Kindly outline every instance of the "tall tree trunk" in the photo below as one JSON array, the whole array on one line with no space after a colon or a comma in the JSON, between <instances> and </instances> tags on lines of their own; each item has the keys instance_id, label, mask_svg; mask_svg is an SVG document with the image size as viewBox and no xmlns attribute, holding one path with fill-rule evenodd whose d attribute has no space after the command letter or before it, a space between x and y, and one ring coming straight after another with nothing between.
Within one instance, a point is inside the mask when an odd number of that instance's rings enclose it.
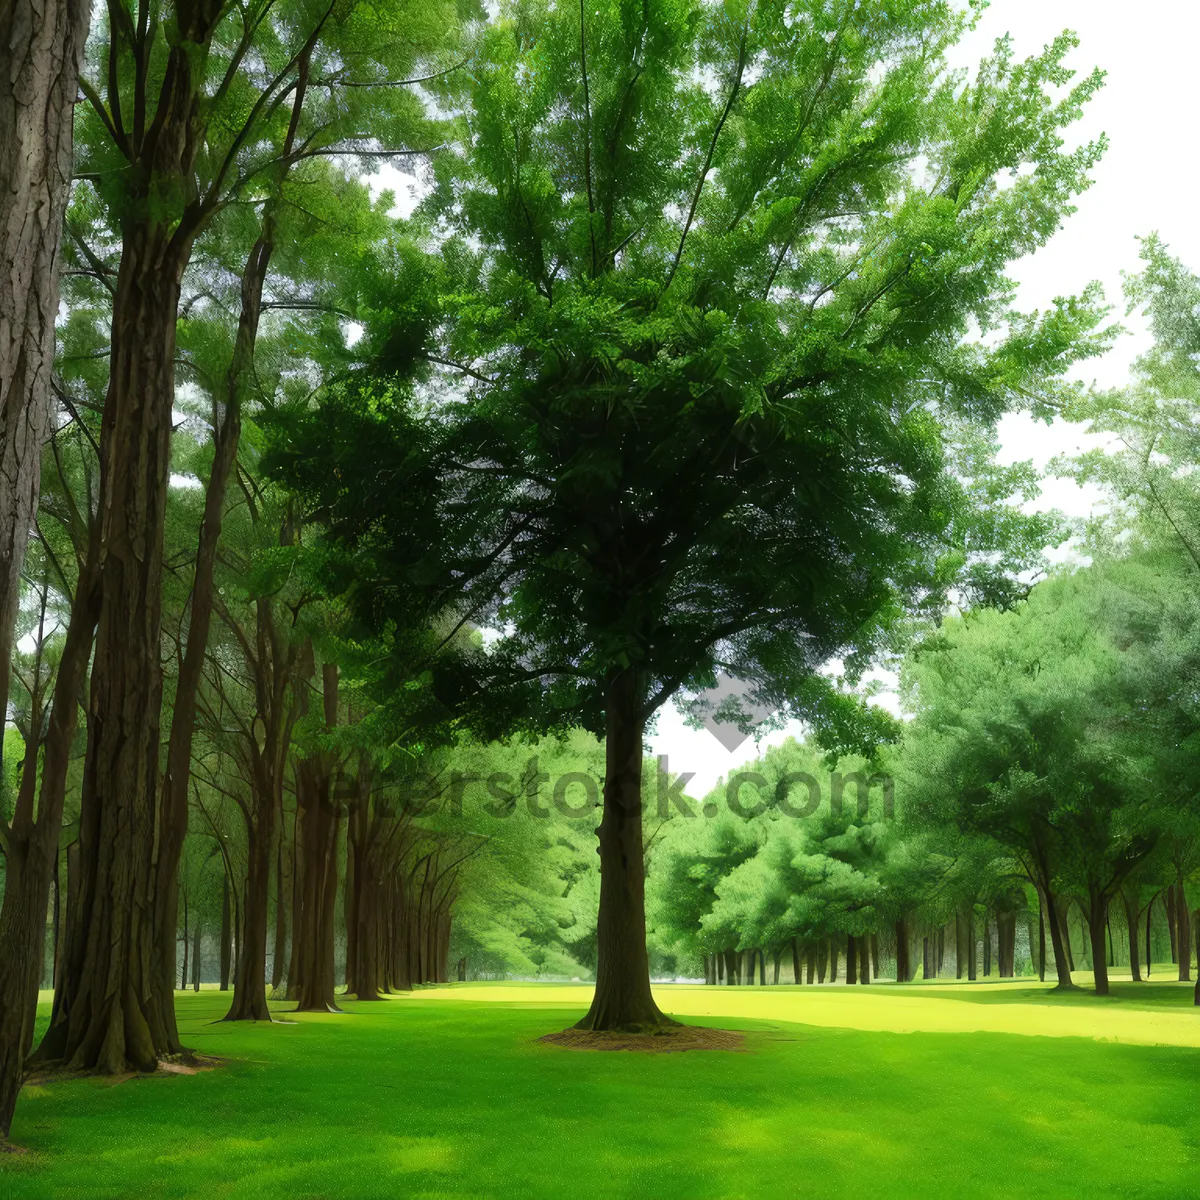
<instances>
[{"instance_id":1,"label":"tall tree trunk","mask_svg":"<svg viewBox=\"0 0 1200 1200\"><path fill-rule=\"evenodd\" d=\"M1051 944L1057 979L1056 990L1067 990L1075 987L1072 978L1068 947L1064 944L1063 923L1058 916L1060 905L1056 897L1051 893L1045 893L1045 904L1047 912L1051 918L1048 923L1051 937Z\"/></svg>"},{"instance_id":2,"label":"tall tree trunk","mask_svg":"<svg viewBox=\"0 0 1200 1200\"><path fill-rule=\"evenodd\" d=\"M229 876L227 868L222 878L222 901L220 931L219 982L219 990L226 992L229 988L231 969L231 904Z\"/></svg>"},{"instance_id":3,"label":"tall tree trunk","mask_svg":"<svg viewBox=\"0 0 1200 1200\"><path fill-rule=\"evenodd\" d=\"M598 830L601 884L597 932L598 957L596 986L590 1010L577 1025L577 1029L647 1031L673 1023L660 1012L651 992L646 944L644 888L645 879L641 805L641 785L645 715L644 691L636 670L617 671L608 679L606 699L606 767L603 794L603 814Z\"/></svg>"},{"instance_id":4,"label":"tall tree trunk","mask_svg":"<svg viewBox=\"0 0 1200 1200\"><path fill-rule=\"evenodd\" d=\"M56 861L72 744L75 734L98 606L99 590L96 577L97 535L94 525L72 602L71 616L58 667L49 719L42 750L42 766L36 818L34 812L34 795L38 780L36 769L24 771L11 824L4 831L3 845L6 857L6 883L0 910L0 1142L7 1136L30 1049L44 946L43 928L50 883ZM71 846L68 858L69 879L67 926L77 901L78 843Z\"/></svg>"},{"instance_id":5,"label":"tall tree trunk","mask_svg":"<svg viewBox=\"0 0 1200 1200\"><path fill-rule=\"evenodd\" d=\"M186 890L183 895L183 959L181 973L180 991L186 988L189 974L189 954L190 946L189 939L188 898Z\"/></svg>"},{"instance_id":6,"label":"tall tree trunk","mask_svg":"<svg viewBox=\"0 0 1200 1200\"><path fill-rule=\"evenodd\" d=\"M272 992L279 988L283 978L287 939L286 890L285 884L283 843L285 839L285 831L281 823L277 841L276 870L276 912L272 974Z\"/></svg>"},{"instance_id":7,"label":"tall tree trunk","mask_svg":"<svg viewBox=\"0 0 1200 1200\"><path fill-rule=\"evenodd\" d=\"M1038 969L1039 981L1044 982L1046 973L1046 933L1045 910L1043 899L1039 890L1038 946Z\"/></svg>"},{"instance_id":8,"label":"tall tree trunk","mask_svg":"<svg viewBox=\"0 0 1200 1200\"><path fill-rule=\"evenodd\" d=\"M1158 896L1154 896L1147 905L1146 914L1146 977L1149 982L1152 972L1152 922L1154 901Z\"/></svg>"},{"instance_id":9,"label":"tall tree trunk","mask_svg":"<svg viewBox=\"0 0 1200 1200\"><path fill-rule=\"evenodd\" d=\"M977 947L974 920L974 905L967 909L965 921L968 960L967 964L969 981L975 981L977 977Z\"/></svg>"},{"instance_id":10,"label":"tall tree trunk","mask_svg":"<svg viewBox=\"0 0 1200 1200\"><path fill-rule=\"evenodd\" d=\"M25 551L39 495L41 451L48 431L58 298L59 252L72 171L73 108L91 7L87 0L8 0L0 9L0 309L0 765L8 700L14 631ZM6 862L5 891L0 913L0 1143L7 1139L31 1044L37 991L43 964L45 914L57 853L62 800L49 802L44 783L36 820L31 803L15 812L9 829L0 814L1 844ZM78 688L69 703L72 732L76 718Z\"/></svg>"},{"instance_id":11,"label":"tall tree trunk","mask_svg":"<svg viewBox=\"0 0 1200 1200\"><path fill-rule=\"evenodd\" d=\"M73 109L91 8L87 0L7 0L0 10L0 469L0 728L6 713L21 570L39 493L41 452L48 430L59 289L59 254L72 173Z\"/></svg>"},{"instance_id":12,"label":"tall tree trunk","mask_svg":"<svg viewBox=\"0 0 1200 1200\"><path fill-rule=\"evenodd\" d=\"M1169 885L1165 890L1165 898L1164 903L1167 917L1167 921L1170 943L1171 963L1177 963L1179 958L1177 951L1177 929L1175 895L1174 885Z\"/></svg>"},{"instance_id":13,"label":"tall tree trunk","mask_svg":"<svg viewBox=\"0 0 1200 1200\"><path fill-rule=\"evenodd\" d=\"M797 986L803 983L802 975L801 954L798 941L794 936L791 940L791 948L793 968L794 982Z\"/></svg>"},{"instance_id":14,"label":"tall tree trunk","mask_svg":"<svg viewBox=\"0 0 1200 1200\"><path fill-rule=\"evenodd\" d=\"M807 985L813 985L815 978L817 955L817 950L810 942L806 948L806 981Z\"/></svg>"},{"instance_id":15,"label":"tall tree trunk","mask_svg":"<svg viewBox=\"0 0 1200 1200\"><path fill-rule=\"evenodd\" d=\"M198 993L201 985L202 963L202 924L198 919L195 926L192 960L194 991Z\"/></svg>"},{"instance_id":16,"label":"tall tree trunk","mask_svg":"<svg viewBox=\"0 0 1200 1200\"><path fill-rule=\"evenodd\" d=\"M955 943L956 965L956 979L962 979L966 971L968 958L966 924L964 913L960 909L955 916Z\"/></svg>"},{"instance_id":17,"label":"tall tree trunk","mask_svg":"<svg viewBox=\"0 0 1200 1200\"><path fill-rule=\"evenodd\" d=\"M175 349L175 324L181 276L190 248L187 238L160 225L131 221L125 232L113 310L109 384L101 432L100 539L100 604L89 706L88 738L80 816L80 907L69 906L80 921L69 925L54 1020L44 1042L45 1057L64 1060L70 1068L118 1073L128 1068L153 1071L161 1054L177 1052L171 990L167 990L161 943L154 929L162 879L157 873L159 725L162 685L160 634L163 533L169 473Z\"/></svg>"},{"instance_id":18,"label":"tall tree trunk","mask_svg":"<svg viewBox=\"0 0 1200 1200\"><path fill-rule=\"evenodd\" d=\"M907 921L905 917L901 916L895 922L897 975L897 983L908 983L911 979L911 971L909 959L909 937Z\"/></svg>"},{"instance_id":19,"label":"tall tree trunk","mask_svg":"<svg viewBox=\"0 0 1200 1200\"><path fill-rule=\"evenodd\" d=\"M1088 924L1096 995L1108 995L1110 991L1106 947L1106 932L1108 901L1107 895L1093 889L1089 897Z\"/></svg>"},{"instance_id":20,"label":"tall tree trunk","mask_svg":"<svg viewBox=\"0 0 1200 1200\"><path fill-rule=\"evenodd\" d=\"M234 998L225 1020L272 1021L266 995L266 955L269 914L269 889L277 798L272 794L253 796L252 819L248 822L247 869L244 899L241 909L241 926L234 980Z\"/></svg>"},{"instance_id":21,"label":"tall tree trunk","mask_svg":"<svg viewBox=\"0 0 1200 1200\"><path fill-rule=\"evenodd\" d=\"M1120 889L1126 917L1131 978L1132 982L1142 982L1139 957L1139 914L1136 893L1131 896L1131 888L1127 886Z\"/></svg>"},{"instance_id":22,"label":"tall tree trunk","mask_svg":"<svg viewBox=\"0 0 1200 1200\"><path fill-rule=\"evenodd\" d=\"M1191 964L1192 944L1190 914L1186 899L1184 884L1180 881L1176 886L1176 911L1177 929L1176 942L1178 947L1179 981L1191 981Z\"/></svg>"},{"instance_id":23,"label":"tall tree trunk","mask_svg":"<svg viewBox=\"0 0 1200 1200\"><path fill-rule=\"evenodd\" d=\"M857 984L858 960L858 939L853 935L847 935L846 962L846 972L845 981L848 986Z\"/></svg>"}]
</instances>

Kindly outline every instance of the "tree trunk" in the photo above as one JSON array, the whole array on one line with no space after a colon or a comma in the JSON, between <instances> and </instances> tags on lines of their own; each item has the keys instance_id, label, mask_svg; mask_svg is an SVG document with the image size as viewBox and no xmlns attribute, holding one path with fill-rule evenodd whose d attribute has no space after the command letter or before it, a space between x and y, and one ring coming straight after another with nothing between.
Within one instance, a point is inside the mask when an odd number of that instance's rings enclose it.
<instances>
[{"instance_id":1,"label":"tree trunk","mask_svg":"<svg viewBox=\"0 0 1200 1200\"><path fill-rule=\"evenodd\" d=\"M791 940L791 948L794 980L794 984L799 985L803 983L802 974L802 970L801 953L799 947L798 941L794 936Z\"/></svg>"},{"instance_id":2,"label":"tree trunk","mask_svg":"<svg viewBox=\"0 0 1200 1200\"><path fill-rule=\"evenodd\" d=\"M829 951L830 983L837 983L838 979L838 964L839 950L838 941L836 935L832 935L829 939Z\"/></svg>"},{"instance_id":3,"label":"tree trunk","mask_svg":"<svg viewBox=\"0 0 1200 1200\"><path fill-rule=\"evenodd\" d=\"M1139 915L1136 897L1130 895L1130 888L1121 888L1121 894L1126 917L1131 978L1132 982L1142 982L1142 977L1140 968L1138 939L1139 925Z\"/></svg>"},{"instance_id":4,"label":"tree trunk","mask_svg":"<svg viewBox=\"0 0 1200 1200\"><path fill-rule=\"evenodd\" d=\"M895 922L897 977L897 983L908 983L911 979L911 972L909 960L909 939L907 921L902 915Z\"/></svg>"},{"instance_id":5,"label":"tree trunk","mask_svg":"<svg viewBox=\"0 0 1200 1200\"><path fill-rule=\"evenodd\" d=\"M992 959L991 920L989 912L985 907L983 931L983 975L985 979L991 977Z\"/></svg>"},{"instance_id":6,"label":"tree trunk","mask_svg":"<svg viewBox=\"0 0 1200 1200\"><path fill-rule=\"evenodd\" d=\"M1175 896L1174 884L1165 888L1165 906L1170 943L1171 963L1177 963L1179 958L1177 951L1177 930Z\"/></svg>"},{"instance_id":7,"label":"tree trunk","mask_svg":"<svg viewBox=\"0 0 1200 1200\"><path fill-rule=\"evenodd\" d=\"M829 944L827 939L821 939L818 943L816 952L817 956L818 983L824 985L829 964Z\"/></svg>"},{"instance_id":8,"label":"tree trunk","mask_svg":"<svg viewBox=\"0 0 1200 1200\"><path fill-rule=\"evenodd\" d=\"M966 912L965 920L968 960L967 964L968 970L968 981L975 981L977 977L977 946L975 934L974 915L974 906L972 905Z\"/></svg>"},{"instance_id":9,"label":"tree trunk","mask_svg":"<svg viewBox=\"0 0 1200 1200\"><path fill-rule=\"evenodd\" d=\"M48 431L58 298L60 247L72 173L73 109L91 8L87 0L7 0L0 10L0 261L0 483L0 734L6 714L21 570L39 495L41 451ZM8 1129L0 1103L0 1136Z\"/></svg>"},{"instance_id":10,"label":"tree trunk","mask_svg":"<svg viewBox=\"0 0 1200 1200\"><path fill-rule=\"evenodd\" d=\"M193 950L193 967L194 991L198 993L201 987L202 961L202 927L201 922L197 920L195 928Z\"/></svg>"},{"instance_id":11,"label":"tree trunk","mask_svg":"<svg viewBox=\"0 0 1200 1200\"><path fill-rule=\"evenodd\" d=\"M1175 905L1177 925L1176 943L1178 947L1179 981L1191 981L1191 960L1192 944L1190 916L1184 886L1181 880L1176 886L1176 901Z\"/></svg>"},{"instance_id":12,"label":"tree trunk","mask_svg":"<svg viewBox=\"0 0 1200 1200\"><path fill-rule=\"evenodd\" d=\"M846 975L845 980L847 985L855 985L857 981L858 961L858 939L852 935L847 935L846 962Z\"/></svg>"},{"instance_id":13,"label":"tree trunk","mask_svg":"<svg viewBox=\"0 0 1200 1200\"><path fill-rule=\"evenodd\" d=\"M1153 907L1156 896L1151 899L1147 906L1146 913L1146 977L1149 982L1152 972L1152 942L1151 938L1152 926Z\"/></svg>"},{"instance_id":14,"label":"tree trunk","mask_svg":"<svg viewBox=\"0 0 1200 1200\"><path fill-rule=\"evenodd\" d=\"M248 822L247 871L234 982L234 998L225 1020L272 1021L266 995L266 953L269 916L269 890L276 807L275 795L253 796L252 819Z\"/></svg>"},{"instance_id":15,"label":"tree trunk","mask_svg":"<svg viewBox=\"0 0 1200 1200\"><path fill-rule=\"evenodd\" d=\"M966 971L968 955L965 916L960 910L955 916L955 942L956 964L956 979L962 979Z\"/></svg>"},{"instance_id":16,"label":"tree trunk","mask_svg":"<svg viewBox=\"0 0 1200 1200\"><path fill-rule=\"evenodd\" d=\"M186 891L183 896L183 958L181 974L180 990L186 989L189 972L189 952L190 948L189 935L188 904L188 899Z\"/></svg>"},{"instance_id":17,"label":"tree trunk","mask_svg":"<svg viewBox=\"0 0 1200 1200\"><path fill-rule=\"evenodd\" d=\"M1040 891L1039 894L1038 947L1038 967L1039 981L1044 982L1046 973L1046 928L1044 903Z\"/></svg>"},{"instance_id":18,"label":"tree trunk","mask_svg":"<svg viewBox=\"0 0 1200 1200\"><path fill-rule=\"evenodd\" d=\"M817 954L816 948L810 943L806 948L805 959L806 957L806 981L807 985L813 985L815 978Z\"/></svg>"},{"instance_id":19,"label":"tree trunk","mask_svg":"<svg viewBox=\"0 0 1200 1200\"><path fill-rule=\"evenodd\" d=\"M222 877L222 904L220 929L219 990L226 992L229 988L231 969L231 901L228 871L227 867Z\"/></svg>"},{"instance_id":20,"label":"tree trunk","mask_svg":"<svg viewBox=\"0 0 1200 1200\"><path fill-rule=\"evenodd\" d=\"M71 616L58 667L48 724L43 745L40 793L35 820L33 804L38 772L28 768L23 774L12 821L7 830L5 891L0 906L0 1057L0 1141L6 1138L30 1047L44 950L43 928L51 878L56 864L72 742L77 728L80 698L87 668L98 604L98 589L95 581L98 540L93 526L72 603ZM75 842L69 852L68 929L78 887L78 846Z\"/></svg>"},{"instance_id":21,"label":"tree trunk","mask_svg":"<svg viewBox=\"0 0 1200 1200\"><path fill-rule=\"evenodd\" d=\"M80 814L80 905L68 909L80 919L68 927L62 977L56 999L57 1016L44 1041L45 1057L65 1061L70 1068L115 1073L128 1069L154 1070L160 1055L180 1050L174 1033L173 994L162 964L162 944L155 929L163 879L157 871L159 724L162 688L160 633L163 533L169 473L175 350L175 324L181 276L187 260L187 240L162 225L131 221L125 232L113 310L109 384L101 432L100 535L100 604L89 704L88 740Z\"/></svg>"},{"instance_id":22,"label":"tree trunk","mask_svg":"<svg viewBox=\"0 0 1200 1200\"><path fill-rule=\"evenodd\" d=\"M334 960L335 955L334 934L338 876L339 811L331 790L331 764L321 752L296 762L297 835L302 855L300 905L294 916L293 943L299 946L295 983L289 980L290 990L294 985L297 1011L339 1012L335 997ZM338 668L331 662L322 666L323 704L326 730L336 728L338 718Z\"/></svg>"},{"instance_id":23,"label":"tree trunk","mask_svg":"<svg viewBox=\"0 0 1200 1200\"><path fill-rule=\"evenodd\" d=\"M271 984L273 993L280 987L283 977L287 938L286 891L285 885L283 845L285 837L285 832L281 825L277 841L276 884L276 912L272 974Z\"/></svg>"},{"instance_id":24,"label":"tree trunk","mask_svg":"<svg viewBox=\"0 0 1200 1200\"><path fill-rule=\"evenodd\" d=\"M635 671L629 669L612 674L608 682L606 700L606 767L603 794L603 815L598 831L601 883L597 933L598 957L596 987L591 1007L576 1028L599 1030L651 1031L672 1022L659 1011L651 992L646 945L641 790L645 692Z\"/></svg>"},{"instance_id":25,"label":"tree trunk","mask_svg":"<svg viewBox=\"0 0 1200 1200\"><path fill-rule=\"evenodd\" d=\"M1094 889L1089 896L1088 927L1090 938L1096 995L1108 995L1110 990L1106 949L1106 933L1108 897Z\"/></svg>"},{"instance_id":26,"label":"tree trunk","mask_svg":"<svg viewBox=\"0 0 1200 1200\"><path fill-rule=\"evenodd\" d=\"M1063 923L1058 915L1060 905L1051 892L1045 895L1045 906L1050 917L1049 926L1057 979L1056 989L1067 990L1075 987L1072 980L1068 948L1064 943L1063 930Z\"/></svg>"}]
</instances>

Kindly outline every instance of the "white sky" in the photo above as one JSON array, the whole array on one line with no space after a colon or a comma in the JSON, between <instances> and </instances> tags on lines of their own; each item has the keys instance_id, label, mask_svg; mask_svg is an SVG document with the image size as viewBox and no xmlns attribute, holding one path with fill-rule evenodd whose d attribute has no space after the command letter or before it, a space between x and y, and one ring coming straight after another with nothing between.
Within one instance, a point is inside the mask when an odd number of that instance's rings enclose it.
<instances>
[{"instance_id":1,"label":"white sky","mask_svg":"<svg viewBox=\"0 0 1200 1200\"><path fill-rule=\"evenodd\" d=\"M1105 85L1073 129L1079 141L1107 133L1111 146L1094 173L1095 183L1078 201L1078 210L1042 252L1016 265L1013 273L1021 285L1019 303L1025 310L1046 307L1056 295L1076 293L1095 278L1130 331L1107 357L1084 364L1075 377L1107 387L1124 383L1132 358L1149 344L1140 314L1125 318L1120 273L1139 269L1137 236L1157 231L1184 262L1200 266L1200 222L1196 218L1199 166L1191 147L1192 114L1195 110L1196 48L1200 43L1200 4L1193 0L1145 0L1133 6L1125 0L994 0L975 31L959 46L955 62L967 66L989 51L995 38L1010 32L1018 59L1037 52L1065 27L1078 33L1081 43L1069 60L1081 75L1098 66L1107 72ZM695 773L687 792L699 798L722 777L799 728L767 736L758 747L751 738L731 754L708 732L690 730L670 704L658 716L658 731L649 741L652 753L668 755L671 770ZM1057 454L1074 452L1089 443L1084 429L1060 422L1051 428L1022 416L1010 416L1001 423L1004 461L1032 460L1041 468ZM1099 493L1083 493L1072 481L1048 480L1042 491L1045 504L1081 516L1089 510Z\"/></svg>"},{"instance_id":2,"label":"white sky","mask_svg":"<svg viewBox=\"0 0 1200 1200\"><path fill-rule=\"evenodd\" d=\"M1103 87L1069 135L1073 143L1107 133L1110 148L1094 173L1095 185L1078 200L1078 210L1044 250L1012 269L1021 289L1018 302L1024 310L1047 307L1056 296L1080 292L1091 280L1100 280L1117 317L1131 330L1107 357L1084 364L1075 377L1106 387L1124 383L1132 358L1149 344L1140 314L1123 317L1122 273L1139 269L1137 236L1157 231L1183 261L1200 266L1200 221L1196 220L1198 160L1191 150L1191 114L1195 108L1196 48L1200 43L1200 4L1195 0L1144 0L1133 6L1125 0L994 0L977 27L954 52L955 65L969 67L990 50L995 39L1009 32L1018 59L1037 53L1063 29L1075 30L1081 43L1068 60L1081 77L1097 65L1108 73ZM730 754L709 732L690 730L670 704L659 713L657 732L648 740L651 753L668 755L671 770L695 773L687 791L700 797L718 780L799 728L768 736L758 747L752 738ZM1031 460L1040 468L1058 454L1075 452L1090 443L1085 429L1059 422L1050 428L1022 416L1009 416L1001 423L1003 461ZM1043 488L1043 504L1076 515L1084 515L1099 497L1096 491L1083 492L1070 481L1048 480ZM417 180L385 166L374 178L396 192L399 213L409 213L423 190Z\"/></svg>"}]
</instances>

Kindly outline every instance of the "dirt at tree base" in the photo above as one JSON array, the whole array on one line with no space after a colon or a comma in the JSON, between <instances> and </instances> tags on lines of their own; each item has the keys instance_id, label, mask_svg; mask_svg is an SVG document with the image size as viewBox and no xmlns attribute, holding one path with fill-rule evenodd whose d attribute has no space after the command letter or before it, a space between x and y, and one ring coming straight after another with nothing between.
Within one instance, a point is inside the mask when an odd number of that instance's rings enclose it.
<instances>
[{"instance_id":1,"label":"dirt at tree base","mask_svg":"<svg viewBox=\"0 0 1200 1200\"><path fill-rule=\"evenodd\" d=\"M160 1057L156 1072L127 1071L112 1075L89 1071L75 1071L58 1064L49 1064L32 1072L26 1077L24 1087L40 1087L60 1081L87 1078L100 1079L112 1087L136 1078L148 1078L155 1074L180 1075L189 1076L223 1067L228 1060L214 1056L186 1053Z\"/></svg>"},{"instance_id":2,"label":"dirt at tree base","mask_svg":"<svg viewBox=\"0 0 1200 1200\"><path fill-rule=\"evenodd\" d=\"M593 1051L627 1051L647 1053L667 1053L696 1050L745 1051L745 1036L737 1032L698 1026L673 1025L656 1032L644 1033L571 1029L545 1035L536 1040L567 1049Z\"/></svg>"}]
</instances>

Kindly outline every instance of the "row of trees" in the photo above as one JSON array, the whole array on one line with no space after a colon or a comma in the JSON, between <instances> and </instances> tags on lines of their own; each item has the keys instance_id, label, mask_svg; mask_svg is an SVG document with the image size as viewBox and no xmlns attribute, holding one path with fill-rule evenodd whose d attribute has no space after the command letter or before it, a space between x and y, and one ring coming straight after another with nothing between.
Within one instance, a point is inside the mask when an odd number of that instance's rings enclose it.
<instances>
[{"instance_id":1,"label":"row of trees","mask_svg":"<svg viewBox=\"0 0 1200 1200\"><path fill-rule=\"evenodd\" d=\"M0 1130L7 1130L29 1048L52 880L64 880L51 1023L37 1057L76 1069L145 1070L183 1051L174 1018L186 866L217 851L238 939L231 1018L266 1019L267 956L302 1008L331 1006L339 910L345 923L348 984L361 996L445 973L451 902L477 917L491 887L583 906L596 871L575 865L577 837L514 821L503 835L400 800L415 774L438 777L473 744L583 730L603 740L595 997L585 1027L649 1030L664 1022L651 994L646 934L643 733L659 706L732 673L775 710L811 721L824 749L867 752L894 728L849 690L863 669L938 615L953 588L971 604L1010 603L1054 525L1013 505L1035 486L1029 470L993 464L996 418L1030 403L1041 416L1083 399L1062 372L1109 341L1094 292L1031 315L1013 309L1006 267L1053 235L1103 146L1064 147L1063 135L1101 79L1071 80L1067 35L1023 63L1003 41L969 80L944 62L971 17L944 0L608 3L597 9L524 1L486 19L468 5L307 0L110 0L85 48L69 181L65 122L86 13L17 5L59 65L20 84L60 88L42 107L60 122L0 143L6 182L34 144L50 146L34 190L0 187L0 228L41 234L14 247L15 278L37 281L4 311L3 379L5 488L6 637L23 571L16 708L21 765L6 759L0 957ZM410 221L397 221L352 171L400 155L427 162L430 194ZM818 669L833 656L846 662L845 688ZM47 357L61 285L56 370ZM8 436L29 409L27 446ZM547 922L548 900L518 936Z\"/></svg>"}]
</instances>

